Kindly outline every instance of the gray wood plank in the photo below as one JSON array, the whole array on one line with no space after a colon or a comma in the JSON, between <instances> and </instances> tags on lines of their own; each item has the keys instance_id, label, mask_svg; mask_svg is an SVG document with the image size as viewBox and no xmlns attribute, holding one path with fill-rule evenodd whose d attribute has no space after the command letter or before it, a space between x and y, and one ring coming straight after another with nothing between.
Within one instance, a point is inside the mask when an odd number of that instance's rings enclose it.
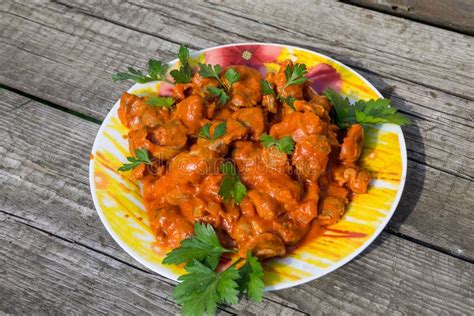
<instances>
[{"instance_id":1,"label":"gray wood plank","mask_svg":"<svg viewBox=\"0 0 474 316\"><path fill-rule=\"evenodd\" d=\"M105 255L137 268L143 269L115 244L98 219L90 197L87 172L88 156L98 125L33 101L25 104L25 98L5 90L0 90L0 100L11 100L23 106L0 103L0 111L6 112L0 119L0 137L5 140L0 146L0 152L3 163L0 167L0 209L2 214L66 240L77 246L93 249ZM245 301L236 307L236 311L263 312L259 308L277 313L304 312L348 312L361 313L366 310L373 312L391 312L416 310L423 307L428 312L447 312L450 308L456 311L467 310L472 299L469 275L473 265L383 232L382 238L368 251L354 262L322 279L293 289L268 293L264 305L258 305ZM390 223L393 230L412 229L426 243L433 243L446 250L459 249L464 256L473 259L472 212L468 211L474 204L473 198L461 192L472 190L471 183L465 183L447 195L442 194L456 177L448 174L439 175L437 170L429 169L425 174L424 187L420 193L420 184L409 180L402 204L395 213L401 218ZM413 174L428 167L416 165L410 165ZM170 283L165 278L155 276L156 282ZM409 222L409 218L416 219L407 229L403 221ZM441 303L447 297L450 304ZM451 203L442 203L449 197ZM27 238L29 234L23 234L21 238ZM3 108L15 110L7 112ZM434 207L439 211L433 212Z\"/></svg>"},{"instance_id":2,"label":"gray wood plank","mask_svg":"<svg viewBox=\"0 0 474 316\"><path fill-rule=\"evenodd\" d=\"M130 266L75 242L53 236L18 218L0 212L0 254L3 262L0 271L0 311L15 314L25 313L124 314L173 314L177 312L177 306L171 302L172 285L163 281L156 275ZM275 297L295 304L301 312L281 306L277 311L267 299L263 304L250 303L245 300L236 305L236 312L240 311L250 315L293 315L307 313L312 315L333 314L401 313L434 314L446 313L467 314L474 312L472 272L474 265L384 233L373 245L354 261L321 279L293 288L265 294L266 298Z\"/></svg>"},{"instance_id":3,"label":"gray wood plank","mask_svg":"<svg viewBox=\"0 0 474 316\"><path fill-rule=\"evenodd\" d=\"M442 67L438 65L419 65L419 59L379 63L379 68L353 62L359 60L370 62L377 53L354 57L355 49L348 50L341 42L332 42L328 39L315 40L309 35L289 33L278 28L278 21L273 21L274 26L259 23L234 14L227 9L205 3L196 4L192 2L185 8L174 8L167 4L114 4L107 8L102 4L89 1L78 6L76 2L65 5L54 3L5 3L0 6L3 10L0 22L1 30L0 37L4 44L0 48L0 82L99 119L103 118L122 91L126 90L130 83L113 83L109 78L114 71L122 70L129 64L139 67L151 56L165 60L171 59L176 53L178 45L169 40L179 40L198 48L207 47L222 43L248 40L247 36L250 32L255 40L288 42L319 50L357 67L362 66L372 71L358 69L389 97L393 97L395 105L417 119L415 125L405 129L411 159L470 180L474 179L473 147L474 101L451 94L452 82L445 78L442 87L449 87L449 93L427 87L425 83L412 83L413 76L395 76L383 73L389 67L404 67L405 63L414 63L422 68ZM470 46L471 38L441 30L440 34L425 26L413 26L406 24L417 29L434 45L449 35ZM449 62L460 61L467 73L472 69L472 61L463 54L470 54L471 48L453 45L440 53L451 55ZM332 4L322 2L318 8L341 14L346 6L332 8ZM463 83L466 94L472 96L472 78L467 78ZM399 23L399 19L388 18L387 25ZM107 10L106 20L94 17ZM319 17L329 23L336 23L332 17ZM380 24L383 20L383 14L372 17ZM227 27L221 23L228 23L232 28L227 32L221 31ZM433 72L430 82L438 80ZM250 17L255 13L245 11ZM314 28L324 32L324 28Z\"/></svg>"},{"instance_id":4,"label":"gray wood plank","mask_svg":"<svg viewBox=\"0 0 474 316\"><path fill-rule=\"evenodd\" d=\"M454 30L473 35L474 33L474 2L470 0L452 0L448 1L442 0L345 0L344 2L355 4L366 8L378 10L398 16L404 17Z\"/></svg>"}]
</instances>

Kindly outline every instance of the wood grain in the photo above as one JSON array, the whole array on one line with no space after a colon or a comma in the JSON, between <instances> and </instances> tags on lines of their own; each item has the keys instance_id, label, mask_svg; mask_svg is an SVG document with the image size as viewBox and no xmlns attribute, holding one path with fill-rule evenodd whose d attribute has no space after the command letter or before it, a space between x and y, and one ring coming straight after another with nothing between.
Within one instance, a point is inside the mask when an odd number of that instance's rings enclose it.
<instances>
[{"instance_id":1,"label":"wood grain","mask_svg":"<svg viewBox=\"0 0 474 316\"><path fill-rule=\"evenodd\" d=\"M131 83L113 83L109 78L114 71L122 70L129 64L138 67L144 65L150 56L167 61L175 57L178 45L170 41L170 37L199 48L207 47L222 43L249 40L237 34L247 34L250 26L257 28L258 32L254 34L256 40L272 41L270 36L302 46L309 45L308 38L303 35L290 34L243 18L219 11L224 9L204 3L199 4L189 3L190 14L163 4L149 4L150 8L140 4L125 3L103 7L98 3L89 1L78 6L76 2L65 5L54 3L36 4L31 2L3 4L0 22L2 29L1 37L5 44L0 46L0 82L98 119L103 119L114 102ZM416 125L405 129L410 156L416 161L470 180L474 180L473 126L474 104L472 100L414 83L411 75L406 78L387 76L358 68L360 72L375 84L386 96L393 99L396 106L415 118ZM358 63L351 62L345 54L349 52L339 44L327 45L328 41L320 41L324 47L310 46L357 67ZM456 59L462 59L467 70L472 68L470 61L463 54L471 51L455 47L448 53L454 56L463 50ZM220 30L225 20L240 31L226 32ZM429 27L431 43L442 40ZM472 97L472 77L463 84ZM94 17L103 11L108 11L106 20ZM329 4L321 3L321 10L334 10ZM452 82L444 80L443 87L451 87ZM214 23L207 20L212 14L216 14ZM370 60L373 56L367 54L360 60ZM387 65L380 65L377 71L387 69ZM294 43L295 38L301 38L301 43ZM419 65L424 68L431 68L436 66ZM398 67L404 64L390 63ZM181 18L185 21L172 20ZM463 39L469 44L470 39Z\"/></svg>"},{"instance_id":2,"label":"wood grain","mask_svg":"<svg viewBox=\"0 0 474 316\"><path fill-rule=\"evenodd\" d=\"M0 213L0 256L8 263L0 267L0 311L14 314L35 313L152 314L164 315L177 313L178 308L171 300L172 285L152 273L131 266L75 242L54 236L35 227L33 223L26 223L21 219ZM354 261L322 279L293 288L265 294L267 298L261 305L243 300L233 308L222 306L221 314L244 312L250 315L278 315L372 313L463 313L468 314L474 312L472 294L473 284L472 280L473 266L467 263L396 237L385 234ZM268 298L293 302L298 308L289 308L272 302Z\"/></svg>"},{"instance_id":3,"label":"wood grain","mask_svg":"<svg viewBox=\"0 0 474 316\"><path fill-rule=\"evenodd\" d=\"M452 0L448 1L442 0L343 0L346 2L358 5L366 8L378 10L391 14L438 26L473 35L474 33L474 2L470 0Z\"/></svg>"}]
</instances>

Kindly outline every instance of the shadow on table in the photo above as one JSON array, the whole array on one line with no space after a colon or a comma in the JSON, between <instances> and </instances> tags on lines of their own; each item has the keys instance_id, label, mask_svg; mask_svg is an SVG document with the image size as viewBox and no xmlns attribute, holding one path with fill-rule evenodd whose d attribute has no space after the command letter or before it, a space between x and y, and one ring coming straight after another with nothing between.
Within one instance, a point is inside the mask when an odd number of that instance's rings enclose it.
<instances>
[{"instance_id":1,"label":"shadow on table","mask_svg":"<svg viewBox=\"0 0 474 316\"><path fill-rule=\"evenodd\" d=\"M393 216L384 231L395 233L400 233L400 228L410 216L417 204L423 190L426 171L425 160L425 150L423 140L416 117L410 116L411 124L402 128L405 138L407 150L407 171L405 187L398 206ZM405 100L396 92L396 88L386 83L380 76L360 70L356 70L376 87L382 94L386 98L390 98L393 105L405 114L410 114L409 107L405 104ZM366 255L385 242L385 239L379 238L361 254L361 257Z\"/></svg>"}]
</instances>

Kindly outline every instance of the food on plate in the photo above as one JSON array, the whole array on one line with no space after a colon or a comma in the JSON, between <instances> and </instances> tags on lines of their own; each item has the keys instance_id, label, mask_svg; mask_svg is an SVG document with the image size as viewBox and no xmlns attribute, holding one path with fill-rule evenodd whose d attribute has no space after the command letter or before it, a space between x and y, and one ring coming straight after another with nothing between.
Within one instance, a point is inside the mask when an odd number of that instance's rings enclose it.
<instances>
[{"instance_id":1,"label":"food on plate","mask_svg":"<svg viewBox=\"0 0 474 316\"><path fill-rule=\"evenodd\" d=\"M189 51L181 46L179 54L179 68L168 71L166 64L150 59L148 74L132 68L127 72L114 75L115 80L132 79L139 83L161 80L173 83L171 96L137 96L126 92L122 95L118 114L122 123L129 129L128 139L131 158L118 170L131 173L130 178L143 183L143 198L151 228L158 243L170 251L164 262L170 264L186 263L187 275L183 276L175 292L175 299L184 306L185 313L212 312L218 303L235 303L239 291L259 301L263 289L261 260L284 255L300 243L313 225L326 226L337 223L344 214L352 195L366 193L372 176L358 164L364 144L364 125L390 122L402 125L408 122L386 99L358 101L353 105L331 89L320 95L311 88L305 65L288 60L281 62L278 71L262 74L259 70L243 65L227 66L200 64L195 69L189 64ZM198 287L213 287L209 305L197 306L198 297L193 298ZM219 260L231 253L241 258L222 271L216 272ZM225 282L232 293L221 293L220 282ZM205 285L191 283L198 278L209 278Z\"/></svg>"}]
</instances>

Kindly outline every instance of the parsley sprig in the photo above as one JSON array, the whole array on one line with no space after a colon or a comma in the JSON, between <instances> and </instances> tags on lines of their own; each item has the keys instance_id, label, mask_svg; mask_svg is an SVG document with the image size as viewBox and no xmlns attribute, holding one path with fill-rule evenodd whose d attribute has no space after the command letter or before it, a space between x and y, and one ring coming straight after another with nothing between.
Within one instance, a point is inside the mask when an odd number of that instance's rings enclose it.
<instances>
[{"instance_id":1,"label":"parsley sprig","mask_svg":"<svg viewBox=\"0 0 474 316\"><path fill-rule=\"evenodd\" d=\"M163 261L164 264L179 264L188 262L194 259L204 263L213 270L217 267L222 254L232 252L232 251L222 247L211 225L199 224L196 223L194 228L195 238L186 239L182 241L180 247L177 248L168 253L166 257Z\"/></svg>"},{"instance_id":2,"label":"parsley sprig","mask_svg":"<svg viewBox=\"0 0 474 316\"><path fill-rule=\"evenodd\" d=\"M263 279L263 269L257 258L249 252L245 263L241 268L237 268L243 259L237 260L225 270L219 272L215 271L221 255L232 251L222 247L212 226L208 224L195 223L193 237L182 241L180 246L167 254L162 263L169 264L175 264L186 263L185 269L188 273L179 277L180 283L174 288L173 297L176 302L181 305L183 315L193 315L214 314L219 303L235 304L239 301L239 293L244 293L253 300L258 301L262 300L264 286Z\"/></svg>"},{"instance_id":3,"label":"parsley sprig","mask_svg":"<svg viewBox=\"0 0 474 316\"><path fill-rule=\"evenodd\" d=\"M141 73L143 72L132 67L128 67L128 72L119 72L113 75L112 78L114 81L127 80L132 80L138 83L142 84L154 81L165 80L166 71L168 67L160 61L151 58L148 62L148 67L147 74Z\"/></svg>"},{"instance_id":4,"label":"parsley sprig","mask_svg":"<svg viewBox=\"0 0 474 316\"><path fill-rule=\"evenodd\" d=\"M226 104L229 100L229 95L232 85L240 79L240 75L235 69L231 67L227 69L224 75L225 80L221 80L220 74L222 71L222 67L219 65L199 64L200 69L199 73L202 77L207 78L217 79L222 88L212 87L208 88L208 91L212 94L218 97L221 104Z\"/></svg>"},{"instance_id":5,"label":"parsley sprig","mask_svg":"<svg viewBox=\"0 0 474 316\"><path fill-rule=\"evenodd\" d=\"M261 80L261 86L262 94L265 95L272 95L282 102L286 103L291 109L295 111L296 110L294 106L295 98L290 96L285 98L281 96L276 94L270 83L266 80Z\"/></svg>"},{"instance_id":6,"label":"parsley sprig","mask_svg":"<svg viewBox=\"0 0 474 316\"><path fill-rule=\"evenodd\" d=\"M174 104L175 100L171 97L170 97L151 96L147 98L145 102L149 105L154 106L161 107L165 107L169 108Z\"/></svg>"},{"instance_id":7,"label":"parsley sprig","mask_svg":"<svg viewBox=\"0 0 474 316\"><path fill-rule=\"evenodd\" d=\"M171 71L170 74L174 79L176 83L190 83L192 79L193 72L191 67L189 63L189 49L183 45L181 45L179 50L178 57L178 58L180 62L180 68Z\"/></svg>"},{"instance_id":8,"label":"parsley sprig","mask_svg":"<svg viewBox=\"0 0 474 316\"><path fill-rule=\"evenodd\" d=\"M290 136L286 136L280 139L277 139L267 134L262 134L260 138L261 144L265 147L270 147L274 146L279 150L287 154L291 154L293 152L295 144L293 140Z\"/></svg>"},{"instance_id":9,"label":"parsley sprig","mask_svg":"<svg viewBox=\"0 0 474 316\"><path fill-rule=\"evenodd\" d=\"M284 87L286 88L287 87L291 85L300 84L305 82L308 80L305 76L307 73L306 65L297 63L293 65L293 70L288 64L285 70L285 75L287 82Z\"/></svg>"},{"instance_id":10,"label":"parsley sprig","mask_svg":"<svg viewBox=\"0 0 474 316\"><path fill-rule=\"evenodd\" d=\"M214 129L214 132L212 136L210 134L210 130L211 124L209 123L205 124L200 130L199 133L199 137L211 140L212 141L216 140L217 138L221 137L226 134L227 127L227 123L225 122L221 122L223 123L219 123Z\"/></svg>"},{"instance_id":11,"label":"parsley sprig","mask_svg":"<svg viewBox=\"0 0 474 316\"><path fill-rule=\"evenodd\" d=\"M218 193L225 201L234 200L238 205L243 199L247 193L247 189L241 181L237 172L234 166L231 162L227 162L221 165L221 170L224 175L223 179L222 179Z\"/></svg>"},{"instance_id":12,"label":"parsley sprig","mask_svg":"<svg viewBox=\"0 0 474 316\"><path fill-rule=\"evenodd\" d=\"M405 125L410 123L410 121L405 115L398 113L396 108L392 107L389 99L367 100L369 101L360 100L356 101L354 105L351 105L348 97L344 98L334 91L329 89L324 92L324 94L334 106L336 124L341 128L346 128L355 123L366 124L392 123L399 125Z\"/></svg>"},{"instance_id":13,"label":"parsley sprig","mask_svg":"<svg viewBox=\"0 0 474 316\"><path fill-rule=\"evenodd\" d=\"M131 163L125 164L123 164L119 169L118 167L118 171L127 171L131 170L140 165L144 163L145 164L152 164L152 162L149 157L148 153L146 149L137 149L135 152L136 158L134 157L127 157L127 160Z\"/></svg>"}]
</instances>

